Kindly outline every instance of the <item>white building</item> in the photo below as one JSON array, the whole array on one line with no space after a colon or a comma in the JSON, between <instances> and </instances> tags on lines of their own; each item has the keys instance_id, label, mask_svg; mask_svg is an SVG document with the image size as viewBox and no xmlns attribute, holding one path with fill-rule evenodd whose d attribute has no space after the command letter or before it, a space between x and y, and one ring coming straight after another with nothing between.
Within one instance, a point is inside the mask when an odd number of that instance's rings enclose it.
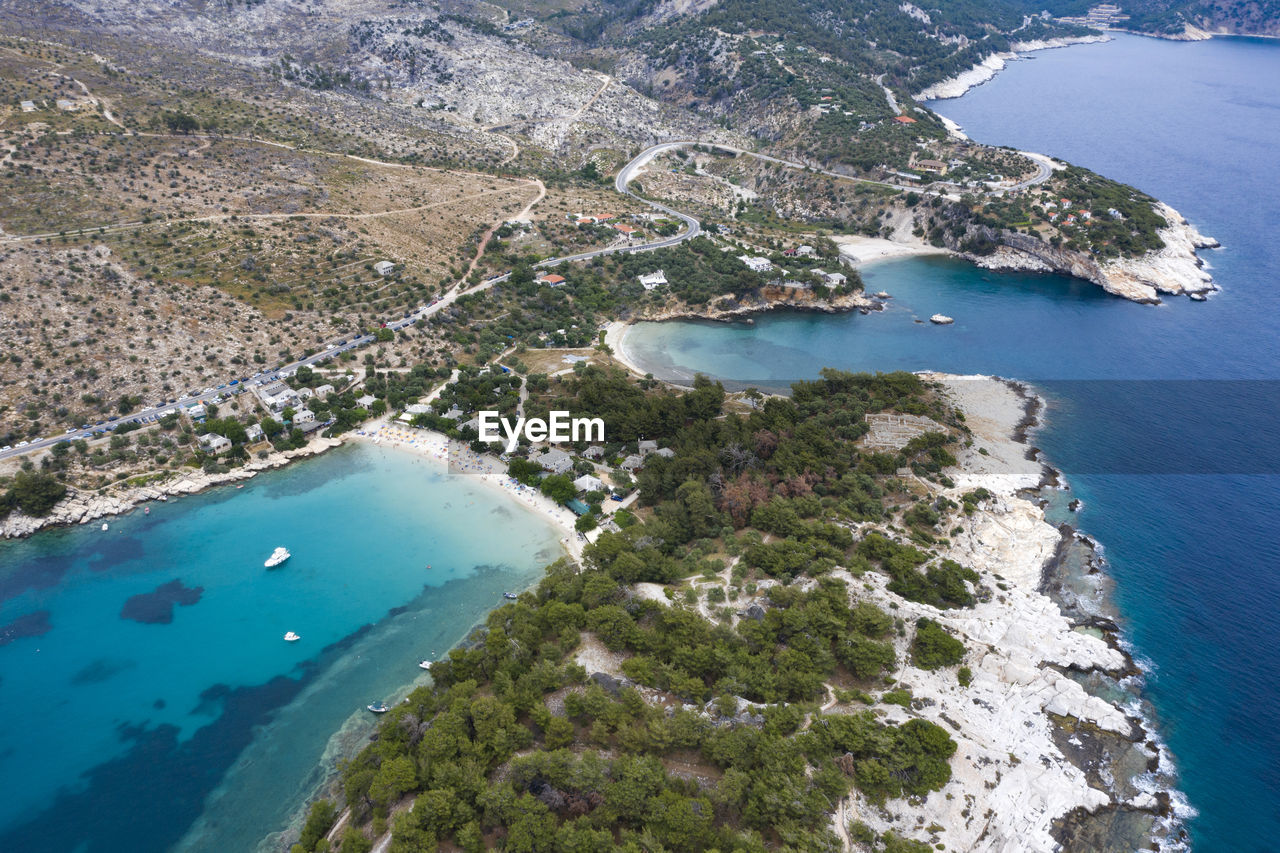
<instances>
[{"instance_id":1,"label":"white building","mask_svg":"<svg viewBox=\"0 0 1280 853\"><path fill-rule=\"evenodd\" d=\"M292 420L294 426L304 423L314 422L316 418L315 414L307 408L301 408L296 411Z\"/></svg>"},{"instance_id":2,"label":"white building","mask_svg":"<svg viewBox=\"0 0 1280 853\"><path fill-rule=\"evenodd\" d=\"M847 283L847 278L844 274L837 272L828 272L818 268L809 270L812 274L820 278L827 286L836 287Z\"/></svg>"},{"instance_id":3,"label":"white building","mask_svg":"<svg viewBox=\"0 0 1280 853\"><path fill-rule=\"evenodd\" d=\"M762 273L772 269L772 264L768 259L761 257L745 255L738 257L748 268L755 272Z\"/></svg>"},{"instance_id":4,"label":"white building","mask_svg":"<svg viewBox=\"0 0 1280 853\"><path fill-rule=\"evenodd\" d=\"M593 475L585 474L575 479L573 483L575 488L580 492L587 492L596 491L607 492L608 490L603 481Z\"/></svg>"},{"instance_id":5,"label":"white building","mask_svg":"<svg viewBox=\"0 0 1280 853\"><path fill-rule=\"evenodd\" d=\"M529 460L555 475L566 473L572 469L573 463L572 457L567 453L557 448L549 448L541 453L529 455Z\"/></svg>"},{"instance_id":6,"label":"white building","mask_svg":"<svg viewBox=\"0 0 1280 853\"><path fill-rule=\"evenodd\" d=\"M329 384L325 384L315 388L314 393L316 397L323 399L334 393L335 389L333 385Z\"/></svg>"},{"instance_id":7,"label":"white building","mask_svg":"<svg viewBox=\"0 0 1280 853\"><path fill-rule=\"evenodd\" d=\"M669 284L662 269L646 275L642 275L638 277L639 282L644 288L647 291L655 289L660 286Z\"/></svg>"},{"instance_id":8,"label":"white building","mask_svg":"<svg viewBox=\"0 0 1280 853\"><path fill-rule=\"evenodd\" d=\"M374 264L373 269L378 275L387 276L391 274L394 270L396 265L392 262L384 260Z\"/></svg>"},{"instance_id":9,"label":"white building","mask_svg":"<svg viewBox=\"0 0 1280 853\"><path fill-rule=\"evenodd\" d=\"M207 433L198 438L201 449L208 453L215 455L219 455L228 451L231 449L232 443L228 438L217 434Z\"/></svg>"},{"instance_id":10,"label":"white building","mask_svg":"<svg viewBox=\"0 0 1280 853\"><path fill-rule=\"evenodd\" d=\"M255 392L263 405L270 411L277 414L290 407L296 407L300 405L301 399L297 392L282 381L276 380L260 387Z\"/></svg>"},{"instance_id":11,"label":"white building","mask_svg":"<svg viewBox=\"0 0 1280 853\"><path fill-rule=\"evenodd\" d=\"M246 435L248 443L256 443L265 439L265 434L263 428L258 424L252 424L246 428Z\"/></svg>"}]
</instances>

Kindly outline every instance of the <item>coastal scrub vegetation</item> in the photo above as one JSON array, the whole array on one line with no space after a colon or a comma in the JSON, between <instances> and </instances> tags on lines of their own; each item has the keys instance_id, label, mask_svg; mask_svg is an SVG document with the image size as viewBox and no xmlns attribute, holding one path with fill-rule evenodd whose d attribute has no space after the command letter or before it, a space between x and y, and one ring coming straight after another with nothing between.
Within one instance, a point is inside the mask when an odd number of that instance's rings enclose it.
<instances>
[{"instance_id":1,"label":"coastal scrub vegetation","mask_svg":"<svg viewBox=\"0 0 1280 853\"><path fill-rule=\"evenodd\" d=\"M431 666L432 681L386 713L371 744L343 767L334 798L315 803L293 852L365 850L389 828L394 853L440 849L533 851L644 850L825 850L839 846L829 826L835 802L855 791L872 804L936 791L948 781L956 744L942 727L911 715L910 691L890 689L906 652L914 665L931 669L960 663L965 648L933 619L897 619L861 593L867 572L882 570L903 596L939 608L970 605L977 573L889 538L890 526L911 504L893 477L899 468L930 464L947 441L931 438L908 443L896 454L863 450L867 412L924 414L958 429L961 423L920 378L910 374L871 375L824 371L820 380L795 384L791 398L771 397L747 414L726 410L724 389L702 377L684 393L632 380L621 372L589 366L531 389L529 412L556 407L603 418L618 447L643 435L675 450L671 457L651 456L636 478L641 498L628 519L587 546L581 567L563 559L549 567L539 586L496 610L457 648ZM868 705L901 704L909 719L888 723ZM665 596L643 592L640 583L664 584ZM340 804L350 812L342 830L334 833ZM911 850L908 839L881 840Z\"/></svg>"}]
</instances>

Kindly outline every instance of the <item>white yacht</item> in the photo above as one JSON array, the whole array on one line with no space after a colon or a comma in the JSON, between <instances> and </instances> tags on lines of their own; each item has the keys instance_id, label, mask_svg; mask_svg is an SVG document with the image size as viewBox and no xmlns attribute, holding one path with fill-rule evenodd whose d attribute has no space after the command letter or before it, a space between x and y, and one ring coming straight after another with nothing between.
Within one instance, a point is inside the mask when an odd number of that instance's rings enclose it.
<instances>
[{"instance_id":1,"label":"white yacht","mask_svg":"<svg viewBox=\"0 0 1280 853\"><path fill-rule=\"evenodd\" d=\"M291 555L289 551L283 547L277 547L263 565L267 568L272 568L281 564L290 559Z\"/></svg>"},{"instance_id":2,"label":"white yacht","mask_svg":"<svg viewBox=\"0 0 1280 853\"><path fill-rule=\"evenodd\" d=\"M284 640L287 642L295 642L301 639L300 635L299 635L292 631L288 631L284 636Z\"/></svg>"},{"instance_id":3,"label":"white yacht","mask_svg":"<svg viewBox=\"0 0 1280 853\"><path fill-rule=\"evenodd\" d=\"M384 713L389 709L382 701L367 705L368 710L376 714Z\"/></svg>"},{"instance_id":4,"label":"white yacht","mask_svg":"<svg viewBox=\"0 0 1280 853\"><path fill-rule=\"evenodd\" d=\"M421 669L430 671L432 664L430 660L421 660L418 665Z\"/></svg>"},{"instance_id":5,"label":"white yacht","mask_svg":"<svg viewBox=\"0 0 1280 853\"><path fill-rule=\"evenodd\" d=\"M930 321L935 324L940 325L946 325L954 323L954 319L946 315L939 313L931 316Z\"/></svg>"}]
</instances>

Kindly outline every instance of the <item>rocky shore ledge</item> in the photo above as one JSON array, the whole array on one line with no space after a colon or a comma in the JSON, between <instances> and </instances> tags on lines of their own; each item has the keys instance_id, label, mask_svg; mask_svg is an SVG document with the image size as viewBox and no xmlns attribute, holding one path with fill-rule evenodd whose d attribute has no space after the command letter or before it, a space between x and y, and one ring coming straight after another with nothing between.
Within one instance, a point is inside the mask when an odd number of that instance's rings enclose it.
<instances>
[{"instance_id":1,"label":"rocky shore ledge","mask_svg":"<svg viewBox=\"0 0 1280 853\"><path fill-rule=\"evenodd\" d=\"M129 512L140 504L173 496L194 494L210 487L248 479L263 471L281 467L296 459L321 453L342 443L341 439L320 437L312 440L305 447L294 450L273 453L262 459L254 459L243 466L224 473L208 473L196 470L173 472L171 479L142 486L113 488L107 495L70 488L66 497L44 517L27 516L16 510L0 523L0 538L15 538L27 536L46 527L81 524Z\"/></svg>"},{"instance_id":2,"label":"rocky shore ledge","mask_svg":"<svg viewBox=\"0 0 1280 853\"><path fill-rule=\"evenodd\" d=\"M979 571L982 600L971 609L941 610L898 598L887 591L886 579L869 573L861 578L881 606L894 606L903 618L926 616L940 622L964 641L973 683L961 686L952 672L920 670L908 664L897 673L898 684L911 690L913 712L946 728L958 745L951 782L918 805L919 826L931 825L948 849L972 851L1105 851L1143 848L1169 812L1169 793L1143 781L1168 757L1135 709L1104 699L1092 685L1133 676L1133 661L1116 645L1114 632L1067 614L1046 591L1060 552L1064 533L1048 522L1034 492L1052 476L1025 440L1039 402L1020 386L992 378L931 375L965 414L974 442L960 453L952 487L940 491L952 499L981 486L991 492L939 553ZM894 803L883 809L856 797L841 804L836 821L860 820L881 831L893 827ZM890 707L888 720L907 720L907 710Z\"/></svg>"},{"instance_id":3,"label":"rocky shore ledge","mask_svg":"<svg viewBox=\"0 0 1280 853\"><path fill-rule=\"evenodd\" d=\"M963 258L981 267L994 270L1063 273L1093 282L1108 292L1140 303L1160 304L1159 293L1200 297L1218 289L1196 252L1201 249L1221 247L1218 241L1202 234L1176 210L1161 201L1152 207L1169 225L1157 232L1165 244L1163 248L1136 258L1125 258L1100 261L1085 253L1055 247L1030 235L1003 231L993 237L1001 243L994 253L987 255L960 254Z\"/></svg>"},{"instance_id":4,"label":"rocky shore ledge","mask_svg":"<svg viewBox=\"0 0 1280 853\"><path fill-rule=\"evenodd\" d=\"M1011 44L1011 51L992 54L979 63L952 77L932 85L913 95L914 100L920 101L958 98L971 89L988 81L1005 68L1008 61L1017 59L1019 54L1040 50L1064 47L1079 44L1106 42L1112 40L1109 35L1099 34L1072 38L1061 38L1015 42Z\"/></svg>"},{"instance_id":5,"label":"rocky shore ledge","mask_svg":"<svg viewBox=\"0 0 1280 853\"><path fill-rule=\"evenodd\" d=\"M741 321L754 315L774 310L785 309L834 314L855 311L869 312L884 309L883 301L858 292L824 298L807 289L778 286L764 286L756 297L736 298L730 294L717 298L704 307L684 307L668 309L630 318L629 322L692 319L732 322Z\"/></svg>"}]
</instances>

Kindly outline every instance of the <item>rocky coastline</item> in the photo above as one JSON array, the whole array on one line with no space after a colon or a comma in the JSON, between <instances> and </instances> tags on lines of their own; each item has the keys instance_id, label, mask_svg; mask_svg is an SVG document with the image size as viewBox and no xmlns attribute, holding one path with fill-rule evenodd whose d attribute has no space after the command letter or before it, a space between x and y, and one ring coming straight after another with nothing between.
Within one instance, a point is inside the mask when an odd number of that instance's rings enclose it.
<instances>
[{"instance_id":1,"label":"rocky coastline","mask_svg":"<svg viewBox=\"0 0 1280 853\"><path fill-rule=\"evenodd\" d=\"M964 412L973 431L973 446L962 451L952 486L941 492L952 498L981 486L991 493L939 552L979 571L981 599L972 609L942 611L889 596L882 578L862 577L902 615L934 618L964 640L974 679L964 688L953 676L904 667L897 680L912 691L914 713L946 726L958 745L950 783L919 806L922 823L944 828L936 833L949 849L984 851L1022 850L1115 851L1144 848L1153 842L1168 850L1183 841L1171 759L1147 721L1138 693L1142 675L1101 604L1104 575L1097 560L1084 557L1087 538L1047 521L1041 489L1066 491L1056 472L1044 465L1029 439L1043 404L1026 386L987 377L929 375ZM837 818L862 820L880 831L892 825L883 811L854 799ZM1084 581L1065 578L1067 565L1084 560Z\"/></svg>"},{"instance_id":2,"label":"rocky coastline","mask_svg":"<svg viewBox=\"0 0 1280 853\"><path fill-rule=\"evenodd\" d=\"M658 322L672 320L705 320L725 322L749 321L752 316L775 310L786 309L832 314L860 311L864 313L884 308L883 302L879 299L857 292L837 295L829 298L820 297L808 289L766 285L756 297L740 298L726 295L700 308L683 306L635 316L629 322L649 321Z\"/></svg>"},{"instance_id":3,"label":"rocky coastline","mask_svg":"<svg viewBox=\"0 0 1280 853\"><path fill-rule=\"evenodd\" d=\"M1100 261L1085 253L1055 247L1031 235L1002 231L988 235L1001 244L993 253L982 255L960 253L959 257L990 270L1062 273L1093 282L1111 294L1144 304L1160 304L1160 294L1200 297L1218 289L1198 254L1198 250L1221 247L1218 241L1202 234L1176 210L1162 202L1155 202L1154 209L1168 224L1158 232L1165 246L1136 258L1122 258Z\"/></svg>"},{"instance_id":4,"label":"rocky coastline","mask_svg":"<svg viewBox=\"0 0 1280 853\"><path fill-rule=\"evenodd\" d=\"M913 95L916 101L939 100L957 98L974 88L987 82L1002 70L1009 61L1017 59L1020 54L1041 50L1058 48L1081 44L1106 42L1111 40L1111 36L1099 34L1087 36L1013 42L1010 51L991 54L981 62L952 77L934 84Z\"/></svg>"},{"instance_id":5,"label":"rocky coastline","mask_svg":"<svg viewBox=\"0 0 1280 853\"><path fill-rule=\"evenodd\" d=\"M174 472L170 480L125 488L102 494L69 487L67 495L43 517L28 516L16 510L0 522L0 538L18 538L28 536L44 528L82 524L131 512L138 506L149 501L166 500L170 497L193 494L212 487L246 480L264 471L281 467L294 460L315 455L342 444L342 439L317 437L304 447L293 450L273 452L263 459L254 459L242 466L223 473L208 473L197 470Z\"/></svg>"}]
</instances>

